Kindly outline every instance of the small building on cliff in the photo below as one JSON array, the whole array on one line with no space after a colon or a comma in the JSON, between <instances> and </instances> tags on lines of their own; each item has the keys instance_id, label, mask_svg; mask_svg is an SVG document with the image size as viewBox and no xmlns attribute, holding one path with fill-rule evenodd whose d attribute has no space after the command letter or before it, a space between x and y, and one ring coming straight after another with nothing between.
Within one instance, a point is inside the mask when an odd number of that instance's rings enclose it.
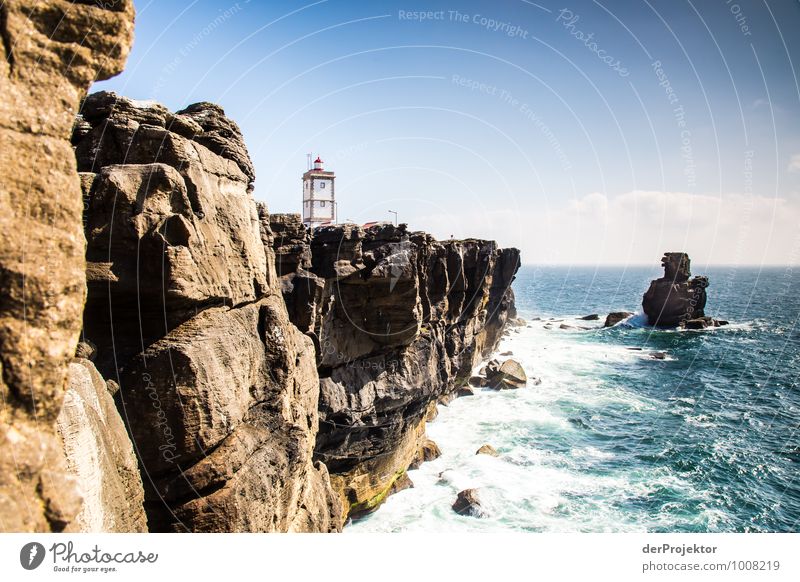
<instances>
[{"instance_id":1,"label":"small building on cliff","mask_svg":"<svg viewBox=\"0 0 800 582\"><path fill-rule=\"evenodd\" d=\"M312 228L336 222L335 179L335 173L331 171L324 171L323 162L318 156L313 163L312 167L305 172L302 177L303 185L303 196L302 200L303 208L303 225Z\"/></svg>"}]
</instances>

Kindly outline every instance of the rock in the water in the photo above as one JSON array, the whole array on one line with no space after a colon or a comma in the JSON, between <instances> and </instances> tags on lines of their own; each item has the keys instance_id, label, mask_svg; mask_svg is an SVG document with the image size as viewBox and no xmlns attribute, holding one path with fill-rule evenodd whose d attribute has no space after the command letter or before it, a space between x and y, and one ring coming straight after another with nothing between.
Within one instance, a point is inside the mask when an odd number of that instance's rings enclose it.
<instances>
[{"instance_id":1,"label":"rock in the water","mask_svg":"<svg viewBox=\"0 0 800 582\"><path fill-rule=\"evenodd\" d=\"M457 397L461 397L472 396L475 394L473 387L469 386L462 386L457 390L456 395Z\"/></svg>"},{"instance_id":2,"label":"rock in the water","mask_svg":"<svg viewBox=\"0 0 800 582\"><path fill-rule=\"evenodd\" d=\"M481 504L477 489L467 489L458 493L457 500L453 503L452 508L455 512L461 515L476 517L486 517L486 513L482 507Z\"/></svg>"},{"instance_id":3,"label":"rock in the water","mask_svg":"<svg viewBox=\"0 0 800 582\"><path fill-rule=\"evenodd\" d=\"M559 329L566 330L576 329L574 326L563 323L559 325Z\"/></svg>"},{"instance_id":4,"label":"rock in the water","mask_svg":"<svg viewBox=\"0 0 800 582\"><path fill-rule=\"evenodd\" d=\"M422 463L432 461L441 456L441 451L436 443L430 439L426 439L422 443L419 448L416 455L408 468L411 469L418 469Z\"/></svg>"},{"instance_id":5,"label":"rock in the water","mask_svg":"<svg viewBox=\"0 0 800 582\"><path fill-rule=\"evenodd\" d=\"M500 367L501 363L498 359L492 359L480 370L480 374L484 376L488 376L496 374Z\"/></svg>"},{"instance_id":6,"label":"rock in the water","mask_svg":"<svg viewBox=\"0 0 800 582\"><path fill-rule=\"evenodd\" d=\"M500 455L495 448L488 444L484 444L476 451L476 455L487 455L496 457Z\"/></svg>"},{"instance_id":7,"label":"rock in the water","mask_svg":"<svg viewBox=\"0 0 800 582\"><path fill-rule=\"evenodd\" d=\"M728 325L728 322L724 320L717 320L707 316L696 318L682 321L679 326L686 329L691 329L696 330L701 329L705 329L709 327L716 327Z\"/></svg>"},{"instance_id":8,"label":"rock in the water","mask_svg":"<svg viewBox=\"0 0 800 582\"><path fill-rule=\"evenodd\" d=\"M474 388L477 387L481 387L485 385L486 379L484 376L478 376L471 376L468 382L469 386Z\"/></svg>"},{"instance_id":9,"label":"rock in the water","mask_svg":"<svg viewBox=\"0 0 800 582\"><path fill-rule=\"evenodd\" d=\"M667 356L668 355L664 352L655 352L651 354L651 358L653 359L660 360L665 360Z\"/></svg>"},{"instance_id":10,"label":"rock in the water","mask_svg":"<svg viewBox=\"0 0 800 582\"><path fill-rule=\"evenodd\" d=\"M516 361L512 359L508 359L501 364L497 370L493 372L489 371L487 378L489 386L496 388L520 388L526 385L528 380L527 376L522 366Z\"/></svg>"},{"instance_id":11,"label":"rock in the water","mask_svg":"<svg viewBox=\"0 0 800 582\"><path fill-rule=\"evenodd\" d=\"M649 288L643 297L642 306L650 325L661 327L675 327L687 321L705 318L704 309L706 302L706 289L709 285L708 278L699 276L691 279L690 260L686 253L671 252L663 254L662 263L665 271L663 277L652 281Z\"/></svg>"},{"instance_id":12,"label":"rock in the water","mask_svg":"<svg viewBox=\"0 0 800 582\"><path fill-rule=\"evenodd\" d=\"M587 321L592 321L599 320L600 317L599 314L591 314L579 318L579 319Z\"/></svg>"},{"instance_id":13,"label":"rock in the water","mask_svg":"<svg viewBox=\"0 0 800 582\"><path fill-rule=\"evenodd\" d=\"M0 5L0 213L0 367L0 530L12 532L47 532L68 529L81 507L76 480L68 473L62 447L55 430L64 399L69 364L79 339L86 288L81 188L69 139L80 100L92 82L110 78L121 71L133 41L134 1L87 2L5 0Z\"/></svg>"},{"instance_id":14,"label":"rock in the water","mask_svg":"<svg viewBox=\"0 0 800 582\"><path fill-rule=\"evenodd\" d=\"M633 315L633 313L624 311L618 312L612 312L607 315L604 325L605 328L613 326Z\"/></svg>"},{"instance_id":15,"label":"rock in the water","mask_svg":"<svg viewBox=\"0 0 800 582\"><path fill-rule=\"evenodd\" d=\"M512 351L501 352L500 356L507 357L513 356L513 351Z\"/></svg>"}]
</instances>

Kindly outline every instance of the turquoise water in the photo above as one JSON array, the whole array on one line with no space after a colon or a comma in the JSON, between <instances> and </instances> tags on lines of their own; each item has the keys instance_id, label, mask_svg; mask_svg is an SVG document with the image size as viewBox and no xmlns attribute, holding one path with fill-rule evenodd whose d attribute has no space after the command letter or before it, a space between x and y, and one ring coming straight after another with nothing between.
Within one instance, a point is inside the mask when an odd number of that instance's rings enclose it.
<instances>
[{"instance_id":1,"label":"turquoise water","mask_svg":"<svg viewBox=\"0 0 800 582\"><path fill-rule=\"evenodd\" d=\"M377 512L346 527L347 532L398 531L647 531L670 532L740 531L797 531L800 524L800 365L800 275L790 269L694 268L711 278L707 314L732 321L730 326L708 331L659 331L643 326L641 315L608 330L600 328L606 312L617 310L640 311L641 294L660 269L523 267L514 285L520 314L529 324L504 339L497 352L510 351L541 384L514 391L482 391L442 407L427 431L443 451L442 457L408 473L416 487L391 496ZM456 515L450 508L458 490L476 486L489 516L481 519ZM473 454L485 442L499 450L499 458ZM602 314L599 322L586 322L575 318L592 313ZM665 353L663 361L652 357L654 353ZM560 329L562 323L576 328Z\"/></svg>"}]
</instances>

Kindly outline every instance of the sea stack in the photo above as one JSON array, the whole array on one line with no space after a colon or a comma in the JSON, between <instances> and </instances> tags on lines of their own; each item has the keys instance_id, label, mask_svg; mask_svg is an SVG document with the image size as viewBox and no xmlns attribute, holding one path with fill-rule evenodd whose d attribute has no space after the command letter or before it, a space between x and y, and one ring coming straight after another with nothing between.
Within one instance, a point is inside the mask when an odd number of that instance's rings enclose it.
<instances>
[{"instance_id":1,"label":"sea stack","mask_svg":"<svg viewBox=\"0 0 800 582\"><path fill-rule=\"evenodd\" d=\"M660 327L684 327L692 329L700 329L711 326L723 325L728 322L719 321L705 316L704 310L707 300L706 289L709 284L708 278L704 276L691 277L689 254L678 252L666 252L663 257L664 276L652 281L649 288L643 297L642 306L650 325Z\"/></svg>"}]
</instances>

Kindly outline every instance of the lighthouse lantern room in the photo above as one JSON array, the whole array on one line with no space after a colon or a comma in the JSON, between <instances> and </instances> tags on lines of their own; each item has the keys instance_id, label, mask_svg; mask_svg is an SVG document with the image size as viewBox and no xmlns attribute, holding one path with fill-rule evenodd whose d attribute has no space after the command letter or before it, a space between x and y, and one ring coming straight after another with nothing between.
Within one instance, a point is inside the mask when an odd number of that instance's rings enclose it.
<instances>
[{"instance_id":1,"label":"lighthouse lantern room","mask_svg":"<svg viewBox=\"0 0 800 582\"><path fill-rule=\"evenodd\" d=\"M323 170L323 160L317 157L310 168L303 175L303 222L305 226L312 228L336 221L336 208L334 184L335 180L334 172Z\"/></svg>"}]
</instances>

